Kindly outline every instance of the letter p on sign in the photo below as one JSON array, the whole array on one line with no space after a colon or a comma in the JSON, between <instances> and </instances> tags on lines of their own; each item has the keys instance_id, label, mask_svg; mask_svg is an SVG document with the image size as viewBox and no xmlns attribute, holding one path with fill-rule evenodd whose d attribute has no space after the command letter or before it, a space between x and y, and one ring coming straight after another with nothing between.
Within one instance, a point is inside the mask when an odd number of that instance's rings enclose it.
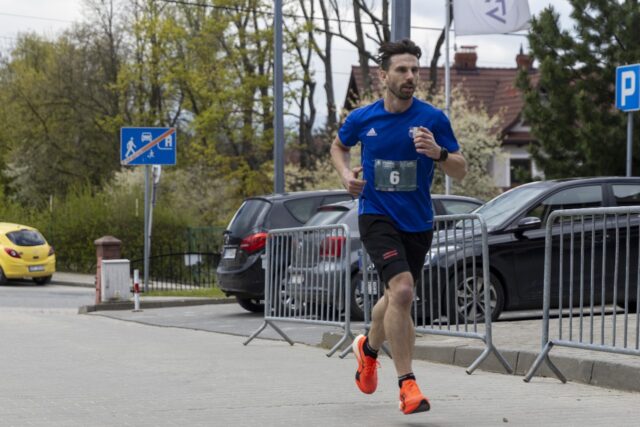
<instances>
[{"instance_id":1,"label":"letter p on sign","mask_svg":"<svg viewBox=\"0 0 640 427\"><path fill-rule=\"evenodd\" d=\"M616 72L616 107L623 111L631 111L640 110L640 64L635 64L633 65L629 65L617 67Z\"/></svg>"}]
</instances>

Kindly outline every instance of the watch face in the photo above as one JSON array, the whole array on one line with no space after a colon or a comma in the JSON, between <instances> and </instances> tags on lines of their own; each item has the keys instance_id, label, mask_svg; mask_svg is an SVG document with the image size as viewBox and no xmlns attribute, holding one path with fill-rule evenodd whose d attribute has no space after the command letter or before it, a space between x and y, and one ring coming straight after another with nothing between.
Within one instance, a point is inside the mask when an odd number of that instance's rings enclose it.
<instances>
[{"instance_id":1,"label":"watch face","mask_svg":"<svg viewBox=\"0 0 640 427\"><path fill-rule=\"evenodd\" d=\"M448 151L445 147L441 147L441 151L439 161L444 161L447 159L448 155Z\"/></svg>"}]
</instances>

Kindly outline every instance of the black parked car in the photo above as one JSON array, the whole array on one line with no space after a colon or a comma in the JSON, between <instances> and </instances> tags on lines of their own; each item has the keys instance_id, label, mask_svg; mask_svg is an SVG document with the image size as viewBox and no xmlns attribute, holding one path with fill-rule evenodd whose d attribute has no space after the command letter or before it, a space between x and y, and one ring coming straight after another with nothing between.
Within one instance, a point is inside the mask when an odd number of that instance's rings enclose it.
<instances>
[{"instance_id":1,"label":"black parked car","mask_svg":"<svg viewBox=\"0 0 640 427\"><path fill-rule=\"evenodd\" d=\"M474 212L481 215L486 222L488 234L488 245L490 261L490 292L493 311L491 318L495 319L505 310L542 309L545 238L546 221L552 211L563 209L570 209L640 205L640 178L603 177L599 178L569 179L534 182L511 189L488 202ZM468 318L482 320L482 311L477 307L465 306L462 301L471 301L473 295L458 274L455 296L455 306L460 318L466 311ZM594 253L596 259L591 260L591 243L582 255L576 252L575 256L584 256L585 265L593 264L597 283L614 283L614 266L602 268L602 253ZM439 236L435 236L427 262L451 274L443 257L437 255L438 245L445 246L445 236L442 231ZM634 219L631 249L637 251L631 258L635 264L630 271L637 271L638 220ZM559 271L552 270L552 305L558 306ZM616 251L615 238L607 238L607 261L611 262ZM596 220L588 220L574 224L574 229L581 227L590 234ZM636 276L632 273L630 294L632 298L631 305L635 308ZM478 295L482 289L481 270L477 268ZM594 240L602 241L603 220L599 220L600 230ZM606 222L606 229L615 228L616 221L611 220ZM552 231L554 235L559 233L562 225L555 224ZM559 239L554 239L553 252L559 251ZM611 286L607 291L607 303L612 303ZM568 280L569 267L564 267L565 284ZM595 296L595 304L600 303L599 291ZM580 293L576 291L573 298L579 298ZM563 249L568 250L570 243L566 243ZM564 233L568 232L569 226L565 225ZM563 295L565 305L569 297ZM473 279L467 277L467 284ZM479 253L476 247L476 258ZM624 249L621 242L619 248ZM618 292L619 297L624 293Z\"/></svg>"},{"instance_id":2,"label":"black parked car","mask_svg":"<svg viewBox=\"0 0 640 427\"><path fill-rule=\"evenodd\" d=\"M352 196L343 190L322 190L316 191L296 192L266 195L247 198L235 214L224 233L224 245L220 261L216 271L218 287L226 294L235 296L239 304L248 311L259 312L263 310L264 286L265 273L261 263L261 256L265 250L267 232L272 229L295 227L301 226L314 214L319 206L344 201L353 200Z\"/></svg>"},{"instance_id":3,"label":"black parked car","mask_svg":"<svg viewBox=\"0 0 640 427\"><path fill-rule=\"evenodd\" d=\"M364 319L362 276L359 272L359 265L358 252L361 248L361 244L358 223L358 200L321 206L315 215L309 219L305 226L320 226L338 224L345 224L349 227L351 239L351 262L350 269L352 277L351 313L354 320L360 320ZM329 290L305 287L308 292L296 292L296 287L303 285L306 279L315 283L324 284L332 281L326 276L337 269L345 269L346 265L336 266L338 259L330 257L320 257L315 264L303 267L290 268L288 278L289 282L284 287L290 294L283 297L283 301L287 301L294 306L301 307L307 301L299 301L303 295L314 295L317 299L318 293ZM481 206L482 202L475 198L451 195L432 195L432 202L435 215L459 214L467 213ZM325 295L324 300L329 301L333 300L333 295ZM302 245L311 243L302 241ZM300 249L303 253L305 249Z\"/></svg>"}]
</instances>

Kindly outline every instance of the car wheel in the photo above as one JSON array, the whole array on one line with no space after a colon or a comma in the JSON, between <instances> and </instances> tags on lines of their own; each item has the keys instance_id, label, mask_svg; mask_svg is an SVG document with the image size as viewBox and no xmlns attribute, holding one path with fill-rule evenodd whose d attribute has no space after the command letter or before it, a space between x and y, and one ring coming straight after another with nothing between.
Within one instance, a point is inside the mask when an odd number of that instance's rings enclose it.
<instances>
[{"instance_id":1,"label":"car wheel","mask_svg":"<svg viewBox=\"0 0 640 427\"><path fill-rule=\"evenodd\" d=\"M351 282L351 302L350 306L351 312L351 319L354 320L360 321L364 320L364 292L363 281L362 276L356 273L357 274L352 275Z\"/></svg>"},{"instance_id":2,"label":"car wheel","mask_svg":"<svg viewBox=\"0 0 640 427\"><path fill-rule=\"evenodd\" d=\"M467 273L466 279L461 272L458 272L456 289L449 305L449 312L455 312L459 323L464 323L466 318L467 323L479 322L483 322L485 318L484 295L485 284L482 269L477 269L474 274ZM503 310L504 306L504 291L501 283L494 275L490 273L489 293L491 310L492 314L491 319L495 322ZM476 285L474 290L474 277ZM474 301L474 293L475 295L475 304Z\"/></svg>"},{"instance_id":3,"label":"car wheel","mask_svg":"<svg viewBox=\"0 0 640 427\"><path fill-rule=\"evenodd\" d=\"M7 283L7 279L2 268L0 268L0 285L5 285Z\"/></svg>"},{"instance_id":4,"label":"car wheel","mask_svg":"<svg viewBox=\"0 0 640 427\"><path fill-rule=\"evenodd\" d=\"M273 313L278 315L288 316L292 315L296 316L301 315L304 311L305 303L302 298L301 294L302 290L300 286L291 285L286 283L284 279L280 281L280 290L278 296L279 300L275 302L274 310L280 310L282 313Z\"/></svg>"},{"instance_id":5,"label":"car wheel","mask_svg":"<svg viewBox=\"0 0 640 427\"><path fill-rule=\"evenodd\" d=\"M41 277L33 278L33 280L36 284L40 285L44 285L48 284L51 280L52 276L44 276L46 277Z\"/></svg>"},{"instance_id":6,"label":"car wheel","mask_svg":"<svg viewBox=\"0 0 640 427\"><path fill-rule=\"evenodd\" d=\"M637 300L635 299L629 299L628 308L628 313L637 313L638 311L638 307ZM624 309L624 300L617 305L623 309Z\"/></svg>"},{"instance_id":7,"label":"car wheel","mask_svg":"<svg viewBox=\"0 0 640 427\"><path fill-rule=\"evenodd\" d=\"M241 307L250 312L258 313L260 312L264 312L264 305L261 299L255 298L243 298L236 296L236 300Z\"/></svg>"}]
</instances>

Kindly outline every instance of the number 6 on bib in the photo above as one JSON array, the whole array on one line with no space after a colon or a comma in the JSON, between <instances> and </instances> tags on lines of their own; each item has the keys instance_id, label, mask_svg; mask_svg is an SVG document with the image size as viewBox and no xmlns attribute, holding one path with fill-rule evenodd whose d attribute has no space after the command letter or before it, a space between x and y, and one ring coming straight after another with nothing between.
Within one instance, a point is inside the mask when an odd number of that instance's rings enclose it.
<instances>
[{"instance_id":1,"label":"number 6 on bib","mask_svg":"<svg viewBox=\"0 0 640 427\"><path fill-rule=\"evenodd\" d=\"M417 160L400 161L382 160L376 158L374 171L375 175L375 188L379 191L414 191L417 187L416 181L417 171Z\"/></svg>"}]
</instances>

